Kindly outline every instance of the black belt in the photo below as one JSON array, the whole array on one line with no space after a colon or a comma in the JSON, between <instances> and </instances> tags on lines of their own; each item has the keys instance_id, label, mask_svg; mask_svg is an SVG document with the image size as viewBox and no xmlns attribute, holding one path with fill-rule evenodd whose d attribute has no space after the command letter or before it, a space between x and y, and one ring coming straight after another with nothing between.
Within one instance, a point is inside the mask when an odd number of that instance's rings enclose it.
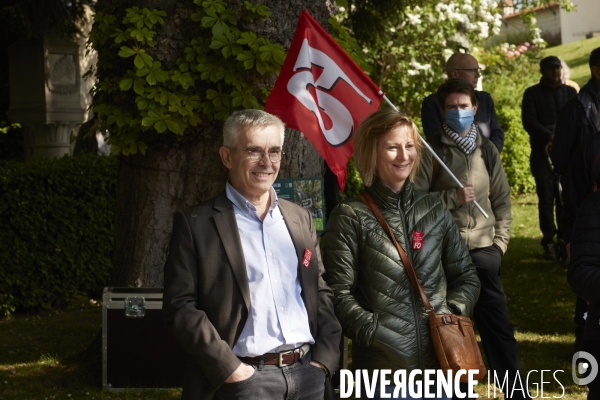
<instances>
[{"instance_id":1,"label":"black belt","mask_svg":"<svg viewBox=\"0 0 600 400\"><path fill-rule=\"evenodd\" d=\"M310 349L310 344L306 343L298 348L277 353L267 353L261 356L251 357L237 357L243 362L247 364L259 364L262 360L265 365L276 365L280 367L291 365L300 360Z\"/></svg>"}]
</instances>

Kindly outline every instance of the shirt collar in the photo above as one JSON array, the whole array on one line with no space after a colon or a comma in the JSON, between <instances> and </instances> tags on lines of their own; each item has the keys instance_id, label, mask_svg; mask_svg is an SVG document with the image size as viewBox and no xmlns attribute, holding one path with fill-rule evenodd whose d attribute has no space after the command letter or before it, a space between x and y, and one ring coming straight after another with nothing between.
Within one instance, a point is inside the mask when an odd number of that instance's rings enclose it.
<instances>
[{"instance_id":1,"label":"shirt collar","mask_svg":"<svg viewBox=\"0 0 600 400\"><path fill-rule=\"evenodd\" d=\"M251 211L256 212L256 207L250 202L231 185L229 181L227 181L226 186L226 196L233 204L236 207L245 214ZM271 211L278 207L278 198L276 193L273 187L270 187L269 191L270 195L270 202L269 211Z\"/></svg>"}]
</instances>

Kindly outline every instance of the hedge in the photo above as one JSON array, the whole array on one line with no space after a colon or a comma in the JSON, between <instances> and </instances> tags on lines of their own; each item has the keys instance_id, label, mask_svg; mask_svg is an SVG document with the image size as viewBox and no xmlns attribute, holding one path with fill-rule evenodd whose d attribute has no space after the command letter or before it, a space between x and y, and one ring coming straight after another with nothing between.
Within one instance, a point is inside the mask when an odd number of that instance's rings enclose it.
<instances>
[{"instance_id":1,"label":"hedge","mask_svg":"<svg viewBox=\"0 0 600 400\"><path fill-rule=\"evenodd\" d=\"M28 163L10 162L0 162L0 314L9 314L15 310L26 311L63 306L75 295L81 293L99 293L108 280L112 267L111 259L113 247L114 214L116 193L117 157L100 157L87 153L74 157L64 157L60 159L46 159Z\"/></svg>"},{"instance_id":2,"label":"hedge","mask_svg":"<svg viewBox=\"0 0 600 400\"><path fill-rule=\"evenodd\" d=\"M24 140L22 130L19 124L9 124L4 121L0 121L0 160L20 161L24 161L25 155Z\"/></svg>"},{"instance_id":3,"label":"hedge","mask_svg":"<svg viewBox=\"0 0 600 400\"><path fill-rule=\"evenodd\" d=\"M521 117L521 109L512 107L503 107L497 109L498 120L504 131L505 135L505 140L503 149L501 153L501 157L504 169L513 195L524 194L535 192L535 182L530 170L530 162L529 164L530 151L529 136L522 126Z\"/></svg>"}]
</instances>

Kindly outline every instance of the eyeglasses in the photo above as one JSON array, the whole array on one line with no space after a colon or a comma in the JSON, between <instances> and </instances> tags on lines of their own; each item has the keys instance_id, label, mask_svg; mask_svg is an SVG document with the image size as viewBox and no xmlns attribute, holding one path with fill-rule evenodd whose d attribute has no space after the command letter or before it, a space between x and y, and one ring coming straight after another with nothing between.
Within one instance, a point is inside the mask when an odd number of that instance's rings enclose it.
<instances>
[{"instance_id":1,"label":"eyeglasses","mask_svg":"<svg viewBox=\"0 0 600 400\"><path fill-rule=\"evenodd\" d=\"M461 71L466 71L471 73L475 75L476 74L481 74L481 68L472 68L468 69L456 69L454 70Z\"/></svg>"},{"instance_id":2,"label":"eyeglasses","mask_svg":"<svg viewBox=\"0 0 600 400\"><path fill-rule=\"evenodd\" d=\"M248 154L248 157L251 161L256 162L262 160L265 155L264 151L253 149L244 149L234 148L230 147L230 149L244 152ZM281 150L271 150L267 153L270 161L274 163L281 161L282 157L285 153Z\"/></svg>"}]
</instances>

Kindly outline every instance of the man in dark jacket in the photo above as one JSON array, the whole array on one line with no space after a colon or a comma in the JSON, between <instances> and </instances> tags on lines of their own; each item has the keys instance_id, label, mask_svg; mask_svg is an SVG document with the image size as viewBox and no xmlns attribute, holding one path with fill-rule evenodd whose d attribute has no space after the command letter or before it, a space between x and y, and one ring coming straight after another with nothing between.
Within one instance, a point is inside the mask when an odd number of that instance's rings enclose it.
<instances>
[{"instance_id":1,"label":"man in dark jacket","mask_svg":"<svg viewBox=\"0 0 600 400\"><path fill-rule=\"evenodd\" d=\"M600 131L583 139L581 144L575 152L565 173L561 178L563 189L562 197L563 201L563 215L562 224L563 234L568 250L572 239L572 232L576 217L583 200L597 188L596 180L600 171Z\"/></svg>"},{"instance_id":2,"label":"man in dark jacket","mask_svg":"<svg viewBox=\"0 0 600 400\"><path fill-rule=\"evenodd\" d=\"M575 152L582 141L599 131L600 89L600 47L592 51L589 61L591 78L575 98L571 99L563 108L559 114L556 125L554 143L551 154L553 164L556 172L561 175L565 174Z\"/></svg>"},{"instance_id":3,"label":"man in dark jacket","mask_svg":"<svg viewBox=\"0 0 600 400\"><path fill-rule=\"evenodd\" d=\"M563 184L563 190L562 197L564 204L562 227L563 229L567 252L569 255L571 243L573 239L573 231L576 217L583 202L598 186L597 181L600 181L600 133L597 133L584 139L572 158L566 174L561 177ZM585 316L588 311L588 306L586 301L582 297L577 297L574 315L574 321L576 325L575 333L576 337L574 349L575 352L580 351L583 339L586 322Z\"/></svg>"},{"instance_id":4,"label":"man in dark jacket","mask_svg":"<svg viewBox=\"0 0 600 400\"><path fill-rule=\"evenodd\" d=\"M541 243L544 249L544 257L548 259L555 259L555 253L554 236L558 233L561 238L554 221L554 210L556 202L556 219L559 224L562 211L554 173L548 161L548 151L552 144L557 117L560 109L572 98L577 94L575 89L562 83L560 58L553 56L549 56L540 61L540 70L542 77L539 83L527 89L524 94L522 104L522 120L523 126L530 136L531 153L530 158L530 167L536 182L536 190L538 198L538 208L540 228L543 235Z\"/></svg>"},{"instance_id":5,"label":"man in dark jacket","mask_svg":"<svg viewBox=\"0 0 600 400\"><path fill-rule=\"evenodd\" d=\"M572 229L580 206L585 198L592 192L595 176L593 176L594 161L600 153L599 119L600 115L600 48L596 48L590 55L589 61L591 78L576 97L570 100L563 108L559 114L556 127L554 143L551 154L555 171L561 175L561 182L563 189L562 197L564 204L561 228L568 253L570 245ZM584 316L588 308L584 299L577 297L574 320L576 324L576 334L575 351L580 350L585 324Z\"/></svg>"},{"instance_id":6,"label":"man in dark jacket","mask_svg":"<svg viewBox=\"0 0 600 400\"><path fill-rule=\"evenodd\" d=\"M589 307L585 327L585 331L581 350L590 353L596 360L600 361L600 274L600 191L596 191L585 199L581 206L573 229L571 261L568 273L568 281L575 293L589 302ZM597 377L588 384L589 390L588 399L600 399L600 378Z\"/></svg>"},{"instance_id":7,"label":"man in dark jacket","mask_svg":"<svg viewBox=\"0 0 600 400\"><path fill-rule=\"evenodd\" d=\"M477 103L478 107L475 117L475 121L481 134L487 138L495 145L499 152L501 152L504 144L504 133L498 122L493 100L490 94L486 92L476 90ZM457 78L465 80L476 88L480 75L480 71L478 62L471 54L455 53L448 60L446 64L446 71L449 78ZM440 112L441 108L437 100L435 92L424 99L421 111L422 123L423 129L427 139L440 133L440 129L444 118Z\"/></svg>"},{"instance_id":8,"label":"man in dark jacket","mask_svg":"<svg viewBox=\"0 0 600 400\"><path fill-rule=\"evenodd\" d=\"M554 145L551 153L552 159L556 172L562 176L561 181L564 190L563 197L565 203L563 213L563 233L566 244L570 242L571 230L579 207L584 198L592 191L594 177L590 177L592 162L595 157L593 136L600 131L600 47L591 52L589 63L591 74L591 78L576 97L569 101L563 108L559 114L556 127Z\"/></svg>"},{"instance_id":9,"label":"man in dark jacket","mask_svg":"<svg viewBox=\"0 0 600 400\"><path fill-rule=\"evenodd\" d=\"M224 190L214 198L175 214L169 254L164 267L165 284L163 314L168 326L188 354L182 396L183 400L244 399L284 400L292 392L297 399L313 400L334 397L328 376L337 369L342 328L335 317L332 301L333 294L322 278L324 272L316 232L310 213L295 204L278 198L272 186L278 174L283 153L284 125L280 119L263 111L246 109L235 112L226 120L223 131L223 145L219 150L222 162L229 171L230 178Z\"/></svg>"}]
</instances>

